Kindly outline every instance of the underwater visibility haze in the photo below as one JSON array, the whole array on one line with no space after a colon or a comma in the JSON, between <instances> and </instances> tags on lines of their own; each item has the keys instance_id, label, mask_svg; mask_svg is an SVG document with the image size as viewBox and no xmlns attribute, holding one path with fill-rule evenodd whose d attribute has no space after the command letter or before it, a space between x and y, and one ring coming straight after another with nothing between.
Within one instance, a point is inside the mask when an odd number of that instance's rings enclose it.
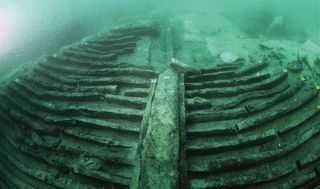
<instances>
[{"instance_id":1,"label":"underwater visibility haze","mask_svg":"<svg viewBox=\"0 0 320 189\"><path fill-rule=\"evenodd\" d=\"M320 0L97 0L24 0L0 0L0 189L124 189L177 189L231 189L235 188L256 189L320 189Z\"/></svg>"}]
</instances>

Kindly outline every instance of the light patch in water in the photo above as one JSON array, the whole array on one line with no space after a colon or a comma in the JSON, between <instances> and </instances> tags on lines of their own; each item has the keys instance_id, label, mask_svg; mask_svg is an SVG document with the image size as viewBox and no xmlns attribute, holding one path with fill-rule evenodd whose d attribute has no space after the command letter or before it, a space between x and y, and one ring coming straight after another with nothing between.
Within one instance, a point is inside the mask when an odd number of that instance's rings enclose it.
<instances>
[{"instance_id":1,"label":"light patch in water","mask_svg":"<svg viewBox=\"0 0 320 189\"><path fill-rule=\"evenodd\" d=\"M9 34L12 33L12 23L10 23L11 21L6 15L5 11L1 11L0 9L1 13L0 11L0 55L2 55L9 51L10 49L10 45L11 37L13 37Z\"/></svg>"},{"instance_id":2,"label":"light patch in water","mask_svg":"<svg viewBox=\"0 0 320 189\"><path fill-rule=\"evenodd\" d=\"M9 5L9 6L4 5L0 7L0 57L8 54L12 50L16 47L16 43L21 36L18 34L22 34L24 32L22 29L23 18L21 9Z\"/></svg>"}]
</instances>

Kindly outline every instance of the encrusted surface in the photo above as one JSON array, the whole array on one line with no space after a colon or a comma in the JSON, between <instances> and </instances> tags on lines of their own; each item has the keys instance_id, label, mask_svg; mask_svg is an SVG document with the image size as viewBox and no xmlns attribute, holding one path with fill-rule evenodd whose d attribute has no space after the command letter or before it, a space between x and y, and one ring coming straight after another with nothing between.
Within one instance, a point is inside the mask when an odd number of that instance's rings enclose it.
<instances>
[{"instance_id":1,"label":"encrusted surface","mask_svg":"<svg viewBox=\"0 0 320 189\"><path fill-rule=\"evenodd\" d=\"M276 188L313 187L318 177L317 169L319 162L320 149L318 143L320 139L319 134L320 129L319 108L320 101L319 92L312 79L306 80L295 74L290 74L285 70L281 70L277 73L270 73L263 68L266 66L246 66L237 68L221 64L220 69L202 70L203 75L186 75L186 106L187 112L186 116L187 124L187 167L191 188ZM252 69L254 67L259 69Z\"/></svg>"},{"instance_id":2,"label":"encrusted surface","mask_svg":"<svg viewBox=\"0 0 320 189\"><path fill-rule=\"evenodd\" d=\"M143 26L114 30L107 36L94 37L83 43L64 48L57 54L49 56L43 59L29 72L21 74L8 84L1 98L0 112L1 128L1 143L3 147L1 151L1 183L10 188L128 188L131 180L140 133L140 126L147 103L152 82L157 78L157 73L149 69L141 68L125 63L117 63L117 57L132 54L138 40L144 36L153 36L156 30L151 27Z\"/></svg>"},{"instance_id":3,"label":"encrusted surface","mask_svg":"<svg viewBox=\"0 0 320 189\"><path fill-rule=\"evenodd\" d=\"M144 134L141 148L143 149L139 153L139 177L135 179L138 185L132 188L178 188L178 170L179 148L179 142L180 138L179 135L178 92L178 74L173 72L171 69L165 72L160 74L154 96L151 109L150 116L148 120L146 133Z\"/></svg>"}]
</instances>

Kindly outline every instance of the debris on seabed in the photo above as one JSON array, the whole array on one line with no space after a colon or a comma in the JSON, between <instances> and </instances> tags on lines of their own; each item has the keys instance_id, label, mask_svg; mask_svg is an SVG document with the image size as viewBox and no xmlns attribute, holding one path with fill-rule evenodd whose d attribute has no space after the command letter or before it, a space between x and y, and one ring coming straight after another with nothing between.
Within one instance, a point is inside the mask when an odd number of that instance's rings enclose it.
<instances>
[{"instance_id":1,"label":"debris on seabed","mask_svg":"<svg viewBox=\"0 0 320 189\"><path fill-rule=\"evenodd\" d=\"M238 56L229 52L223 52L222 54L221 52L220 59L225 63L231 63L235 62L238 58Z\"/></svg>"},{"instance_id":2,"label":"debris on seabed","mask_svg":"<svg viewBox=\"0 0 320 189\"><path fill-rule=\"evenodd\" d=\"M200 70L199 70L188 65L181 62L175 58L172 58L171 61L170 66L176 71L182 73L190 72L199 73L200 75Z\"/></svg>"}]
</instances>

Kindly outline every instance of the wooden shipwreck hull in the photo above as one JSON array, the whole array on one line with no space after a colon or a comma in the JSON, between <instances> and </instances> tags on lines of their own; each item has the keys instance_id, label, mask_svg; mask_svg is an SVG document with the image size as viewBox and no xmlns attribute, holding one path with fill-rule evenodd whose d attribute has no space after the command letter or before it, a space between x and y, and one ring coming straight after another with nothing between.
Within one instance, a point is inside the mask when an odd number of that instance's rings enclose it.
<instances>
[{"instance_id":1,"label":"wooden shipwreck hull","mask_svg":"<svg viewBox=\"0 0 320 189\"><path fill-rule=\"evenodd\" d=\"M198 72L181 73L170 68L169 63L172 57L179 57L183 48L176 48L176 41L172 37L175 30L168 24L159 23L146 25L121 27L92 37L64 48L56 54L44 57L30 69L20 71L8 81L1 92L0 102L0 188L76 188L237 188L315 188L320 182L320 100L316 77L308 77L298 74L279 66L275 69L269 69L274 64L266 60L256 63L245 63L241 61L229 64L218 63ZM182 42L178 45L189 45Z\"/></svg>"}]
</instances>

